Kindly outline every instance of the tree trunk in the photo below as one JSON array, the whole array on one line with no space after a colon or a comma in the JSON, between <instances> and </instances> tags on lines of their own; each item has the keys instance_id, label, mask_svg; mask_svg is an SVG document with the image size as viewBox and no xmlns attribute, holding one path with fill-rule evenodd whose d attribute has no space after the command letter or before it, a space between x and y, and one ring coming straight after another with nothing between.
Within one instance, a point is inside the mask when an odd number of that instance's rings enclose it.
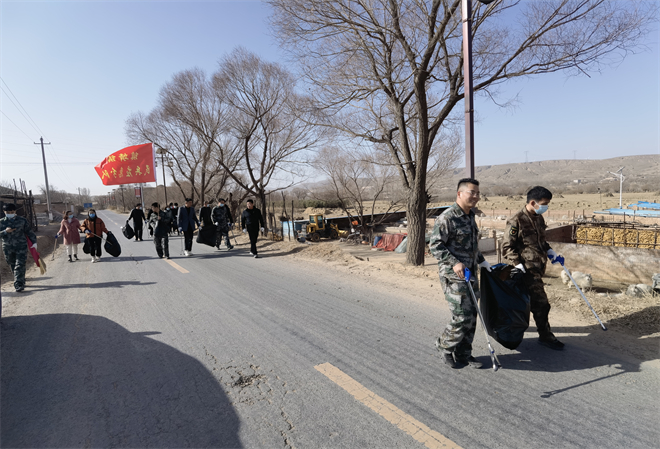
<instances>
[{"instance_id":1,"label":"tree trunk","mask_svg":"<svg viewBox=\"0 0 660 449\"><path fill-rule=\"evenodd\" d=\"M408 243L406 255L406 262L416 266L424 265L425 241L427 196L424 188L425 182L421 183L419 178L424 176L418 176L410 192L407 202L407 213L406 213L408 224L407 228L408 232Z\"/></svg>"}]
</instances>

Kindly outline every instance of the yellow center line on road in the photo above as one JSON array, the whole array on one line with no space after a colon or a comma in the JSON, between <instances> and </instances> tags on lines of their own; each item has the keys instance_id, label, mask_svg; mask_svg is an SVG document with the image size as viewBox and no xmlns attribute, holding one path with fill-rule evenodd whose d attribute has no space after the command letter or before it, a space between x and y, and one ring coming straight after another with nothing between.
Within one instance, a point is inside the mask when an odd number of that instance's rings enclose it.
<instances>
[{"instance_id":1,"label":"yellow center line on road","mask_svg":"<svg viewBox=\"0 0 660 449\"><path fill-rule=\"evenodd\" d=\"M189 271L185 269L171 260L165 259L164 259L166 263L167 263L182 273L189 273Z\"/></svg>"},{"instance_id":2,"label":"yellow center line on road","mask_svg":"<svg viewBox=\"0 0 660 449\"><path fill-rule=\"evenodd\" d=\"M356 399L411 436L417 441L423 444L430 449L444 448L449 449L462 449L458 445L450 440L399 409L391 403L372 392L336 367L329 363L325 363L315 366L315 368L349 393Z\"/></svg>"}]
</instances>

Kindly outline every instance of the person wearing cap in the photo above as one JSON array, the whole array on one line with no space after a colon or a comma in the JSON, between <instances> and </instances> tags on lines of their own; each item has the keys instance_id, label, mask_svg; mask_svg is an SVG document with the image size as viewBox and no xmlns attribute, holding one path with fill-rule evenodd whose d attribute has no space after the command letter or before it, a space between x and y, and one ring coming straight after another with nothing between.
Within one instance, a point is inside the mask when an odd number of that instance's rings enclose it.
<instances>
[{"instance_id":1,"label":"person wearing cap","mask_svg":"<svg viewBox=\"0 0 660 449\"><path fill-rule=\"evenodd\" d=\"M84 220L81 229L86 235L86 237L89 241L90 245L90 254L92 258L91 262L94 263L100 261L102 241L102 237L103 233L108 234L108 230L105 225L102 219L97 216L95 209L89 209L88 214L88 218Z\"/></svg>"},{"instance_id":2,"label":"person wearing cap","mask_svg":"<svg viewBox=\"0 0 660 449\"><path fill-rule=\"evenodd\" d=\"M184 234L185 247L184 256L191 256L193 255L192 251L193 235L195 229L195 225L199 226L200 223L197 217L193 206L193 202L191 198L185 198L185 205L179 208L177 223L179 232Z\"/></svg>"},{"instance_id":3,"label":"person wearing cap","mask_svg":"<svg viewBox=\"0 0 660 449\"><path fill-rule=\"evenodd\" d=\"M74 216L73 212L67 211L65 213L59 230L55 237L64 236L63 240L68 258L68 262L73 262L72 255L76 261L79 260L77 256L78 244L81 243L80 235L81 225L78 219Z\"/></svg>"},{"instance_id":4,"label":"person wearing cap","mask_svg":"<svg viewBox=\"0 0 660 449\"><path fill-rule=\"evenodd\" d=\"M227 249L229 250L234 249L230 242L229 235L229 228L233 225L233 221L229 207L225 203L225 199L219 198L217 206L212 209L212 218L217 230L216 235L216 248L219 248L224 236Z\"/></svg>"},{"instance_id":5,"label":"person wearing cap","mask_svg":"<svg viewBox=\"0 0 660 449\"><path fill-rule=\"evenodd\" d=\"M16 292L22 292L25 287L25 273L28 249L26 237L32 242L32 248L37 248L37 238L26 218L16 215L16 206L13 204L4 204L3 209L5 215L0 221L0 236L5 259L10 267L14 276L14 285Z\"/></svg>"}]
</instances>

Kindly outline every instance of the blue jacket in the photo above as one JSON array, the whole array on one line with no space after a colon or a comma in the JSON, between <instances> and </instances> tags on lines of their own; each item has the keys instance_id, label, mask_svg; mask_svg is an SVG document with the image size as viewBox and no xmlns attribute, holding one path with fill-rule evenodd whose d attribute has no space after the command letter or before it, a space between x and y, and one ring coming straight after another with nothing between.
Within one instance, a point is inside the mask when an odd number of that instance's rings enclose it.
<instances>
[{"instance_id":1,"label":"blue jacket","mask_svg":"<svg viewBox=\"0 0 660 449\"><path fill-rule=\"evenodd\" d=\"M199 221L197 217L193 206L190 209L190 213L189 215L185 206L179 207L178 218L178 227L182 228L183 232L187 232L190 226L190 230L195 230L195 224L199 227Z\"/></svg>"}]
</instances>

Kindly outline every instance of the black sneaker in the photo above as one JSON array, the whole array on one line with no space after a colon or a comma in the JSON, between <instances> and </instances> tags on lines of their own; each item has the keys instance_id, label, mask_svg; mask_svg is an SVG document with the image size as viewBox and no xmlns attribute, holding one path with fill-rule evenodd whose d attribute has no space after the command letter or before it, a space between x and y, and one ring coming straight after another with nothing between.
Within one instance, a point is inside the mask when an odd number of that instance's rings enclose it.
<instances>
[{"instance_id":1,"label":"black sneaker","mask_svg":"<svg viewBox=\"0 0 660 449\"><path fill-rule=\"evenodd\" d=\"M256 254L254 254L254 256L255 259L258 258L260 257Z\"/></svg>"},{"instance_id":2,"label":"black sneaker","mask_svg":"<svg viewBox=\"0 0 660 449\"><path fill-rule=\"evenodd\" d=\"M77 254L73 254L75 255L73 256L76 261L79 260L77 256Z\"/></svg>"},{"instance_id":3,"label":"black sneaker","mask_svg":"<svg viewBox=\"0 0 660 449\"><path fill-rule=\"evenodd\" d=\"M16 288L16 292L23 292L24 290L24 286L23 286Z\"/></svg>"},{"instance_id":4,"label":"black sneaker","mask_svg":"<svg viewBox=\"0 0 660 449\"><path fill-rule=\"evenodd\" d=\"M229 245L227 249L230 250L234 248L234 246L230 245Z\"/></svg>"},{"instance_id":5,"label":"black sneaker","mask_svg":"<svg viewBox=\"0 0 660 449\"><path fill-rule=\"evenodd\" d=\"M563 350L563 349L565 345L557 339L553 337L554 338L547 339L543 339L539 338L538 343L543 346L545 346L551 349L556 350Z\"/></svg>"},{"instance_id":6,"label":"black sneaker","mask_svg":"<svg viewBox=\"0 0 660 449\"><path fill-rule=\"evenodd\" d=\"M72 257L73 256L68 256L68 260L69 262L73 262Z\"/></svg>"},{"instance_id":7,"label":"black sneaker","mask_svg":"<svg viewBox=\"0 0 660 449\"><path fill-rule=\"evenodd\" d=\"M479 361L472 356L470 356L466 358L458 358L457 357L456 362L470 367L475 369L479 369L483 367L483 363Z\"/></svg>"},{"instance_id":8,"label":"black sneaker","mask_svg":"<svg viewBox=\"0 0 660 449\"><path fill-rule=\"evenodd\" d=\"M443 353L442 356L443 362L451 368L453 369L457 369L460 367L459 366L455 361L452 353Z\"/></svg>"}]
</instances>

